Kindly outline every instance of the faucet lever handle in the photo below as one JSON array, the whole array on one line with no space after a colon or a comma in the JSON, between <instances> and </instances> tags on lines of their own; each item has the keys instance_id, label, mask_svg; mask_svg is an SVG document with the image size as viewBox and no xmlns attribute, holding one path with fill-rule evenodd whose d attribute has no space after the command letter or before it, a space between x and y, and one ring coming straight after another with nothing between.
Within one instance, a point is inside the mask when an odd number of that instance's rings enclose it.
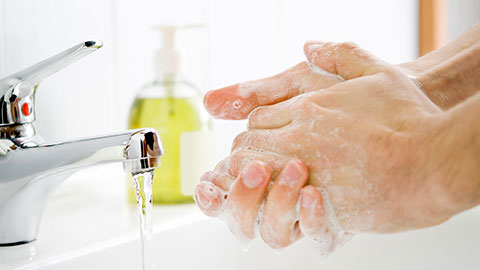
<instances>
[{"instance_id":1,"label":"faucet lever handle","mask_svg":"<svg viewBox=\"0 0 480 270\"><path fill-rule=\"evenodd\" d=\"M34 65L0 80L0 127L5 126L24 124L33 122L35 118L34 97L37 87L42 80L83 57L104 46L101 41L86 41L53 56Z\"/></svg>"}]
</instances>

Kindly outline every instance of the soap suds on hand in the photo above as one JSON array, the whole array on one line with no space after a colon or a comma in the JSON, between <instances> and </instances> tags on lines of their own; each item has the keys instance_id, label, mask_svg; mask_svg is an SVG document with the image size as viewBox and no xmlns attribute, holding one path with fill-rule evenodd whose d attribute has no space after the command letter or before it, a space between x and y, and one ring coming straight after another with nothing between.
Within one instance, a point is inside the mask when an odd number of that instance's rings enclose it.
<instances>
[{"instance_id":1,"label":"soap suds on hand","mask_svg":"<svg viewBox=\"0 0 480 270\"><path fill-rule=\"evenodd\" d=\"M323 188L316 187L321 192L324 205L326 221L324 230L319 233L308 235L306 235L312 246L315 252L316 259L321 263L325 263L333 252L342 246L353 238L355 234L347 232L340 226L328 194ZM305 230L303 230L305 234Z\"/></svg>"},{"instance_id":2,"label":"soap suds on hand","mask_svg":"<svg viewBox=\"0 0 480 270\"><path fill-rule=\"evenodd\" d=\"M320 75L333 77L343 81L345 81L346 80L342 77L340 75L328 72L325 70L317 66L311 62L309 61L307 61L307 63L313 73Z\"/></svg>"},{"instance_id":3,"label":"soap suds on hand","mask_svg":"<svg viewBox=\"0 0 480 270\"><path fill-rule=\"evenodd\" d=\"M236 100L232 103L232 107L236 110L240 109L242 106L243 105L241 100L238 99Z\"/></svg>"}]
</instances>

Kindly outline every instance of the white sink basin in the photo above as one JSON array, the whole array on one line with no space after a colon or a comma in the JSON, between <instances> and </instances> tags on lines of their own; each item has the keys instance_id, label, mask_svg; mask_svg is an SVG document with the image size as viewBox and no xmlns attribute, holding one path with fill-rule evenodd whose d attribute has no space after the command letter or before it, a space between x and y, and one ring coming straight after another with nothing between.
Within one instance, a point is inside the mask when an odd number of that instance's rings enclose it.
<instances>
[{"instance_id":1,"label":"white sink basin","mask_svg":"<svg viewBox=\"0 0 480 270\"><path fill-rule=\"evenodd\" d=\"M278 253L272 250L257 240L249 252L243 252L223 222L205 217L192 205L154 207L154 235L155 262L158 270L169 269L257 269L261 270L306 269L447 269L478 269L480 265L480 258L477 254L480 250L480 208L473 209L458 216L443 225L424 230L392 235L360 235L334 254L326 264L321 265L316 261L308 242L302 241ZM135 206L126 204L124 178L120 164L85 171L75 175L61 186L45 212L37 242L23 247L0 248L0 270L13 269L107 269L124 270L141 269L138 218ZM36 251L37 255L29 256L30 251Z\"/></svg>"}]
</instances>

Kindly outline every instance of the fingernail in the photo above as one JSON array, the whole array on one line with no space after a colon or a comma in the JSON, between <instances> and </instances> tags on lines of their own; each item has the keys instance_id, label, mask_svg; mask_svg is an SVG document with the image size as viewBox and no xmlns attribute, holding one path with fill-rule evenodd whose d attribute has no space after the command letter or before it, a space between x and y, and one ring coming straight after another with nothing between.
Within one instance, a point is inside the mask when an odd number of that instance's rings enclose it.
<instances>
[{"instance_id":1,"label":"fingernail","mask_svg":"<svg viewBox=\"0 0 480 270\"><path fill-rule=\"evenodd\" d=\"M243 182L247 187L252 189L256 188L261 185L261 184L267 176L267 172L265 169L265 167L258 163L251 163L253 164L248 164L244 169L242 177L243 181Z\"/></svg>"},{"instance_id":2,"label":"fingernail","mask_svg":"<svg viewBox=\"0 0 480 270\"><path fill-rule=\"evenodd\" d=\"M290 160L282 172L279 177L279 184L281 185L285 185L291 187L292 187L301 180L303 176L302 169L296 160Z\"/></svg>"},{"instance_id":3,"label":"fingernail","mask_svg":"<svg viewBox=\"0 0 480 270\"><path fill-rule=\"evenodd\" d=\"M212 200L217 196L218 196L218 192L214 189L216 188L207 184L202 184L204 185L198 185L197 187L197 191L195 194L195 200L200 207L204 209L208 209L210 208L212 204Z\"/></svg>"},{"instance_id":4,"label":"fingernail","mask_svg":"<svg viewBox=\"0 0 480 270\"><path fill-rule=\"evenodd\" d=\"M301 195L301 206L304 208L310 209L315 207L315 199L313 195L308 192L306 192L302 190Z\"/></svg>"}]
</instances>

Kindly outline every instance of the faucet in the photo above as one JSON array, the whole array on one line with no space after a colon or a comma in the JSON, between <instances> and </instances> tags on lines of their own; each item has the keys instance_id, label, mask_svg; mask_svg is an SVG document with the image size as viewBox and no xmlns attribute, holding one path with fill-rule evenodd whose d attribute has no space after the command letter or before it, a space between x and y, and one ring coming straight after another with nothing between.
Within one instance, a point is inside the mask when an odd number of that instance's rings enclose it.
<instances>
[{"instance_id":1,"label":"faucet","mask_svg":"<svg viewBox=\"0 0 480 270\"><path fill-rule=\"evenodd\" d=\"M124 131L119 133L54 143L47 143L36 133L34 125L35 117L35 93L41 81L45 78L81 58L102 47L102 43L98 41L86 41L49 58L30 67L0 80L0 144L2 145L0 153L0 246L11 246L24 244L34 241L37 237L38 230L44 208L49 197L60 184L76 171L87 167L115 162L122 162L125 171L135 174L153 170L160 165L160 157L163 153L162 143L156 130L148 128Z\"/></svg>"}]
</instances>

